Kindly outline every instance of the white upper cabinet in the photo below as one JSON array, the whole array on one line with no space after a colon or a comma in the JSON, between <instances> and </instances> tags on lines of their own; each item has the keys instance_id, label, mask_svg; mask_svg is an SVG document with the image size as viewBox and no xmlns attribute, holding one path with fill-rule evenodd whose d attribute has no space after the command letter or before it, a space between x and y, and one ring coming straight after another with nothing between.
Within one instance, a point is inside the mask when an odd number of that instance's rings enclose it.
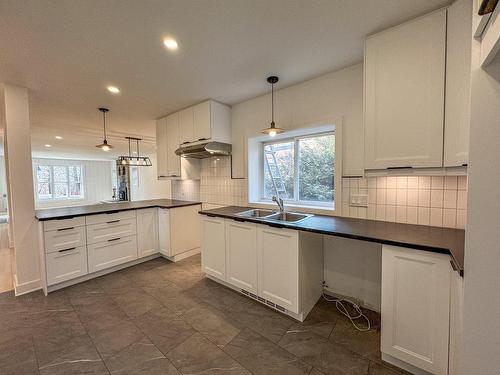
<instances>
[{"instance_id":1,"label":"white upper cabinet","mask_svg":"<svg viewBox=\"0 0 500 375\"><path fill-rule=\"evenodd\" d=\"M192 107L179 111L179 116L180 138L180 145L191 143L194 138L194 121L193 112L194 112Z\"/></svg>"},{"instance_id":2,"label":"white upper cabinet","mask_svg":"<svg viewBox=\"0 0 500 375\"><path fill-rule=\"evenodd\" d=\"M166 122L166 118L162 118L157 120L156 121L156 143L157 165L157 177L168 177L167 156L167 145Z\"/></svg>"},{"instance_id":3,"label":"white upper cabinet","mask_svg":"<svg viewBox=\"0 0 500 375\"><path fill-rule=\"evenodd\" d=\"M441 167L443 163L443 132L445 80L446 32L446 9L442 9L398 26L368 37L365 46L365 169L379 169L405 167Z\"/></svg>"},{"instance_id":4,"label":"white upper cabinet","mask_svg":"<svg viewBox=\"0 0 500 375\"><path fill-rule=\"evenodd\" d=\"M181 169L181 165L180 156L176 155L175 152L179 145L180 134L179 129L179 114L175 113L166 117L166 138L167 148L166 146L167 153L166 157L167 161L167 171L168 169L167 177L180 177Z\"/></svg>"},{"instance_id":5,"label":"white upper cabinet","mask_svg":"<svg viewBox=\"0 0 500 375\"><path fill-rule=\"evenodd\" d=\"M192 138L192 142L199 141L203 141L212 138L211 129L211 107L214 102L210 101L206 101L197 105L193 107L194 121L194 134ZM215 103L214 106L220 103Z\"/></svg>"},{"instance_id":6,"label":"white upper cabinet","mask_svg":"<svg viewBox=\"0 0 500 375\"><path fill-rule=\"evenodd\" d=\"M458 0L448 8L447 27L447 48L446 81L445 123L444 144L444 167L462 166L468 163L469 134L470 118L470 96L471 58L472 2L468 0Z\"/></svg>"}]
</instances>

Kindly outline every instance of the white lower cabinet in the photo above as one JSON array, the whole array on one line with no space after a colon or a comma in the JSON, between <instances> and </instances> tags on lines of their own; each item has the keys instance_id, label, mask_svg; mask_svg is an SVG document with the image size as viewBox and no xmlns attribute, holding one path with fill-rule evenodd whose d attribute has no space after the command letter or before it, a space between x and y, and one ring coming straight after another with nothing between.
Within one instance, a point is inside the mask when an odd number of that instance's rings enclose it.
<instances>
[{"instance_id":1,"label":"white lower cabinet","mask_svg":"<svg viewBox=\"0 0 500 375\"><path fill-rule=\"evenodd\" d=\"M463 333L463 319L464 297L464 279L458 273L454 272L452 276L451 283L450 310L450 331L449 368L448 375L459 375L460 361L462 357Z\"/></svg>"},{"instance_id":2,"label":"white lower cabinet","mask_svg":"<svg viewBox=\"0 0 500 375\"><path fill-rule=\"evenodd\" d=\"M159 252L171 260L176 261L199 252L201 245L201 227L198 212L201 208L200 204L191 206L179 207L171 209L158 208L158 222Z\"/></svg>"},{"instance_id":3,"label":"white lower cabinet","mask_svg":"<svg viewBox=\"0 0 500 375\"><path fill-rule=\"evenodd\" d=\"M81 276L88 274L87 257L87 249L84 245L79 247L70 248L46 254L46 263L47 285L53 285L59 283Z\"/></svg>"},{"instance_id":4,"label":"white lower cabinet","mask_svg":"<svg viewBox=\"0 0 500 375\"><path fill-rule=\"evenodd\" d=\"M137 239L135 235L131 236L106 240L108 241L88 245L88 254L89 272L95 272L112 267L137 259Z\"/></svg>"},{"instance_id":5,"label":"white lower cabinet","mask_svg":"<svg viewBox=\"0 0 500 375\"><path fill-rule=\"evenodd\" d=\"M148 256L158 252L158 217L156 208L149 208L147 209L143 209L137 210L137 238L138 258Z\"/></svg>"},{"instance_id":6,"label":"white lower cabinet","mask_svg":"<svg viewBox=\"0 0 500 375\"><path fill-rule=\"evenodd\" d=\"M398 366L403 367L407 364L432 374L441 375L448 374L448 365L450 318L450 284L451 274L450 257L446 255L412 249L383 245L382 250L382 293L381 316L381 348L383 359Z\"/></svg>"},{"instance_id":7,"label":"white lower cabinet","mask_svg":"<svg viewBox=\"0 0 500 375\"><path fill-rule=\"evenodd\" d=\"M221 280L225 280L226 276L226 251L225 222L223 218L202 217L202 269L205 273Z\"/></svg>"},{"instance_id":8,"label":"white lower cabinet","mask_svg":"<svg viewBox=\"0 0 500 375\"><path fill-rule=\"evenodd\" d=\"M303 321L321 295L323 275L323 254L322 235L309 233L228 219L202 216L202 270L215 280L221 280L224 284L253 297L264 303Z\"/></svg>"},{"instance_id":9,"label":"white lower cabinet","mask_svg":"<svg viewBox=\"0 0 500 375\"><path fill-rule=\"evenodd\" d=\"M239 222L231 220L225 220L225 244L226 282L252 293L258 294L257 259L257 225L253 223L243 222Z\"/></svg>"},{"instance_id":10,"label":"white lower cabinet","mask_svg":"<svg viewBox=\"0 0 500 375\"><path fill-rule=\"evenodd\" d=\"M263 298L270 301L295 313L299 313L299 255L298 232L294 230L275 228L264 226L257 227L258 291L258 295Z\"/></svg>"}]
</instances>

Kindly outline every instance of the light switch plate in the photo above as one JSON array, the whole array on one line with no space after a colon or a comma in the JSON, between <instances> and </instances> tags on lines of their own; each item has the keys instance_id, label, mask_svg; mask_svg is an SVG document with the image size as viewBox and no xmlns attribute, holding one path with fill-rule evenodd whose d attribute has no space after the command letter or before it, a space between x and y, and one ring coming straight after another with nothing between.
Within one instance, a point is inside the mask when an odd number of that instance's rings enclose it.
<instances>
[{"instance_id":1,"label":"light switch plate","mask_svg":"<svg viewBox=\"0 0 500 375\"><path fill-rule=\"evenodd\" d=\"M366 194L351 194L350 197L350 206L357 207L368 207L368 195Z\"/></svg>"}]
</instances>

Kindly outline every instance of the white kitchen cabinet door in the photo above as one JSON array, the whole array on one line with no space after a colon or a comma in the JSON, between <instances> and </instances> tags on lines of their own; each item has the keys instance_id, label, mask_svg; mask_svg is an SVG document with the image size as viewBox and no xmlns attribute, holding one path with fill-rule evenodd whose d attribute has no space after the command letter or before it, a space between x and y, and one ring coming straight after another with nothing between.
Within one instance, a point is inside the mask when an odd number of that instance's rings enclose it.
<instances>
[{"instance_id":1,"label":"white kitchen cabinet door","mask_svg":"<svg viewBox=\"0 0 500 375\"><path fill-rule=\"evenodd\" d=\"M86 244L86 237L85 226L71 228L73 227L66 228L62 228L52 231L44 232L44 245L46 253L54 252L71 248L85 246Z\"/></svg>"},{"instance_id":2,"label":"white kitchen cabinet door","mask_svg":"<svg viewBox=\"0 0 500 375\"><path fill-rule=\"evenodd\" d=\"M168 177L180 177L180 156L176 155L175 151L179 146L180 142L179 125L179 113L175 113L166 117L166 127L167 149L167 161Z\"/></svg>"},{"instance_id":3,"label":"white kitchen cabinet door","mask_svg":"<svg viewBox=\"0 0 500 375\"><path fill-rule=\"evenodd\" d=\"M170 256L171 249L170 242L170 214L169 209L162 208L158 208L158 224L159 252L166 256Z\"/></svg>"},{"instance_id":4,"label":"white kitchen cabinet door","mask_svg":"<svg viewBox=\"0 0 500 375\"><path fill-rule=\"evenodd\" d=\"M449 370L448 375L460 375L460 362L463 357L463 320L464 298L464 279L456 272L452 273L451 286L450 309L450 337L449 360Z\"/></svg>"},{"instance_id":5,"label":"white kitchen cabinet door","mask_svg":"<svg viewBox=\"0 0 500 375\"><path fill-rule=\"evenodd\" d=\"M80 247L70 248L46 254L47 285L53 285L85 275L88 273L87 257L87 249L85 245Z\"/></svg>"},{"instance_id":6,"label":"white kitchen cabinet door","mask_svg":"<svg viewBox=\"0 0 500 375\"><path fill-rule=\"evenodd\" d=\"M174 256L201 247L201 225L198 212L201 208L201 205L192 205L194 206L177 207L170 210L170 256Z\"/></svg>"},{"instance_id":7,"label":"white kitchen cabinet door","mask_svg":"<svg viewBox=\"0 0 500 375\"><path fill-rule=\"evenodd\" d=\"M166 118L162 118L157 120L156 121L156 144L157 166L157 177L168 177L167 152L167 143L166 122Z\"/></svg>"},{"instance_id":8,"label":"white kitchen cabinet door","mask_svg":"<svg viewBox=\"0 0 500 375\"><path fill-rule=\"evenodd\" d=\"M89 272L95 272L128 262L137 259L137 239L135 235L126 237L114 239L86 246L88 249L88 260Z\"/></svg>"},{"instance_id":9,"label":"white kitchen cabinet door","mask_svg":"<svg viewBox=\"0 0 500 375\"><path fill-rule=\"evenodd\" d=\"M149 208L147 209L141 209L136 211L137 217L137 232L138 254L138 258L148 256L158 252L158 217L156 208Z\"/></svg>"},{"instance_id":10,"label":"white kitchen cabinet door","mask_svg":"<svg viewBox=\"0 0 500 375\"><path fill-rule=\"evenodd\" d=\"M472 38L471 34L472 24L472 1L466 0L457 0L448 8L447 27L447 44L445 122L444 145L444 167L460 166L468 164L468 159L471 95L471 50Z\"/></svg>"},{"instance_id":11,"label":"white kitchen cabinet door","mask_svg":"<svg viewBox=\"0 0 500 375\"><path fill-rule=\"evenodd\" d=\"M443 143L444 95L445 86L446 10L442 9L374 35L368 37L365 43L365 169L382 169L394 167L442 167Z\"/></svg>"},{"instance_id":12,"label":"white kitchen cabinet door","mask_svg":"<svg viewBox=\"0 0 500 375\"><path fill-rule=\"evenodd\" d=\"M383 245L382 254L382 286L381 309L381 352L430 373L438 375L448 375L448 366L450 295L450 282L451 274L450 257L447 255L392 246Z\"/></svg>"},{"instance_id":13,"label":"white kitchen cabinet door","mask_svg":"<svg viewBox=\"0 0 500 375\"><path fill-rule=\"evenodd\" d=\"M188 144L195 141L194 136L194 124L193 111L193 107L189 107L179 112L179 121L180 137L179 142L180 140L180 145Z\"/></svg>"},{"instance_id":14,"label":"white kitchen cabinet door","mask_svg":"<svg viewBox=\"0 0 500 375\"><path fill-rule=\"evenodd\" d=\"M194 121L194 141L200 141L207 140L211 138L211 114L210 101L207 101L192 107L193 111Z\"/></svg>"},{"instance_id":15,"label":"white kitchen cabinet door","mask_svg":"<svg viewBox=\"0 0 500 375\"><path fill-rule=\"evenodd\" d=\"M240 222L232 220L226 220L225 224L226 228L226 282L251 293L258 294L257 277L257 224L245 222Z\"/></svg>"},{"instance_id":16,"label":"white kitchen cabinet door","mask_svg":"<svg viewBox=\"0 0 500 375\"><path fill-rule=\"evenodd\" d=\"M225 243L226 239L225 234L225 222L223 218L201 217L202 233L202 248L201 252L202 262L202 269L205 273L221 280L225 280L226 272L226 252Z\"/></svg>"},{"instance_id":17,"label":"white kitchen cabinet door","mask_svg":"<svg viewBox=\"0 0 500 375\"><path fill-rule=\"evenodd\" d=\"M107 222L89 225L86 226L87 235L87 243L92 244L102 242L107 240L135 235L137 231L135 213L133 218L125 219L119 219L111 220Z\"/></svg>"},{"instance_id":18,"label":"white kitchen cabinet door","mask_svg":"<svg viewBox=\"0 0 500 375\"><path fill-rule=\"evenodd\" d=\"M299 313L299 282L298 245L298 232L294 230L268 227L270 226L258 225L257 231L258 296L263 298L276 304L294 313Z\"/></svg>"}]
</instances>

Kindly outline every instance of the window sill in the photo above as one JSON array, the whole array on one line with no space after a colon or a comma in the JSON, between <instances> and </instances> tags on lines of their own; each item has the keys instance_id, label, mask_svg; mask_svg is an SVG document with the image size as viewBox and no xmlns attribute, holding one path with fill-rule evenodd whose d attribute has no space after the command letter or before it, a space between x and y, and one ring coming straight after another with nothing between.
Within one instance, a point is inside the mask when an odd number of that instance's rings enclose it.
<instances>
[{"instance_id":1,"label":"window sill","mask_svg":"<svg viewBox=\"0 0 500 375\"><path fill-rule=\"evenodd\" d=\"M291 211L296 212L309 213L321 215L334 216L338 215L334 207L319 206L307 205L301 205L285 204L285 211ZM259 208L263 208L277 210L278 208L277 204L273 202L263 201L249 201L248 203L253 207Z\"/></svg>"}]
</instances>

